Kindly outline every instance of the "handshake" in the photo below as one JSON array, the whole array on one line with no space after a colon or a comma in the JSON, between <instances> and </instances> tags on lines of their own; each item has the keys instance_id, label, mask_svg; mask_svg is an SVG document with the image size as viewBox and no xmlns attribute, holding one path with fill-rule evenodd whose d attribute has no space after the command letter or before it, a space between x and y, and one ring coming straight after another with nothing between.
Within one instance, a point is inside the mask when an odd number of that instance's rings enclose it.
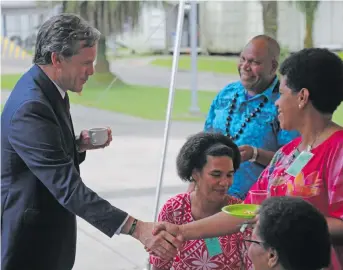
<instances>
[{"instance_id":1,"label":"handshake","mask_svg":"<svg viewBox=\"0 0 343 270\"><path fill-rule=\"evenodd\" d=\"M259 214L253 218L248 220L228 215L222 212L215 215L196 221L180 225L178 225L166 222L156 222L158 223L138 221L135 229L131 235L138 240L144 245L146 251L165 260L171 260L176 256L184 241L208 238L222 236L244 231L247 226L253 226L257 222ZM128 231L128 230L124 228L124 233Z\"/></svg>"},{"instance_id":2,"label":"handshake","mask_svg":"<svg viewBox=\"0 0 343 270\"><path fill-rule=\"evenodd\" d=\"M176 255L178 250L183 245L184 238L181 231L181 226L165 222L158 222L158 223L138 221L136 228L132 234L132 236L141 242L145 247L146 251L155 255L165 260L169 260L173 259Z\"/></svg>"}]
</instances>

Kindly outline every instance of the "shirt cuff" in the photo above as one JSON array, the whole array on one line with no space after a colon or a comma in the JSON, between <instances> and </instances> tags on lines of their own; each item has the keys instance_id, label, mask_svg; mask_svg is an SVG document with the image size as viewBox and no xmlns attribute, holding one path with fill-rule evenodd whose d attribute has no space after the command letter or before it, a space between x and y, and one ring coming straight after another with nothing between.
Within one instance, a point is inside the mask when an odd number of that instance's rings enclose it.
<instances>
[{"instance_id":1,"label":"shirt cuff","mask_svg":"<svg viewBox=\"0 0 343 270\"><path fill-rule=\"evenodd\" d=\"M121 232L122 228L125 224L129 218L129 215L127 215L127 216L123 222L119 227L115 233L117 235L119 235Z\"/></svg>"}]
</instances>

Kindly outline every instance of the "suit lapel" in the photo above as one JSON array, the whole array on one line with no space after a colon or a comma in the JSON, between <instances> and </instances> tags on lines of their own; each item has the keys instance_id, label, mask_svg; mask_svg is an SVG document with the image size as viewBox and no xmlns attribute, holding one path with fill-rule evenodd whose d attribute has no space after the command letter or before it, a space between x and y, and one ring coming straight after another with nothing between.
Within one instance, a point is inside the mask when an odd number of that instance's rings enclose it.
<instances>
[{"instance_id":1,"label":"suit lapel","mask_svg":"<svg viewBox=\"0 0 343 270\"><path fill-rule=\"evenodd\" d=\"M74 158L74 165L79 172L79 160L76 147L75 140L75 135L72 121L69 110L66 106L65 100L62 97L54 83L53 83L41 69L38 65L34 65L30 71L36 84L38 85L43 93L47 98L58 118L60 119L62 126L66 138L66 145L69 149L68 150L68 154L70 148L73 152L72 155ZM67 146L71 144L71 148Z\"/></svg>"},{"instance_id":2,"label":"suit lapel","mask_svg":"<svg viewBox=\"0 0 343 270\"><path fill-rule=\"evenodd\" d=\"M71 121L65 105L65 102L62 97L55 85L41 69L38 65L34 65L30 71L33 76L35 82L40 88L44 95L46 96L58 117L62 120L63 124L68 127L68 129L73 139L76 135L73 133L73 129Z\"/></svg>"}]
</instances>

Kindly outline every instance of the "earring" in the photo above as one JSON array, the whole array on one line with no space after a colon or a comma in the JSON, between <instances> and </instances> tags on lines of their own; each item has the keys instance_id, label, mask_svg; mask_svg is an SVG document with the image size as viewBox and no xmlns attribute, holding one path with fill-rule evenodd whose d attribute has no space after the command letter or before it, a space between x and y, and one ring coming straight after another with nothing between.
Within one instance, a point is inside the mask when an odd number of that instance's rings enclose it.
<instances>
[{"instance_id":1,"label":"earring","mask_svg":"<svg viewBox=\"0 0 343 270\"><path fill-rule=\"evenodd\" d=\"M301 103L300 105L299 103L299 109L303 108L302 107Z\"/></svg>"}]
</instances>

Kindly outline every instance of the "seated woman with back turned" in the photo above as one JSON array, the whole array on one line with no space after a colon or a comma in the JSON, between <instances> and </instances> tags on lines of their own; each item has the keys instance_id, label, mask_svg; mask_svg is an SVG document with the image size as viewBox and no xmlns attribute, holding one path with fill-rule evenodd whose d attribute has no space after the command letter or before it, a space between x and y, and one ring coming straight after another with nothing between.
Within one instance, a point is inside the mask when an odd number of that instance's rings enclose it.
<instances>
[{"instance_id":1,"label":"seated woman with back turned","mask_svg":"<svg viewBox=\"0 0 343 270\"><path fill-rule=\"evenodd\" d=\"M270 269L277 270L318 270L330 264L330 249L331 247L330 236L325 218L320 212L309 203L299 198L285 196L283 197L272 197L264 201L259 211L259 217L256 225L250 238L244 240L245 246L249 256L253 264L254 270L266 270Z\"/></svg>"}]
</instances>

